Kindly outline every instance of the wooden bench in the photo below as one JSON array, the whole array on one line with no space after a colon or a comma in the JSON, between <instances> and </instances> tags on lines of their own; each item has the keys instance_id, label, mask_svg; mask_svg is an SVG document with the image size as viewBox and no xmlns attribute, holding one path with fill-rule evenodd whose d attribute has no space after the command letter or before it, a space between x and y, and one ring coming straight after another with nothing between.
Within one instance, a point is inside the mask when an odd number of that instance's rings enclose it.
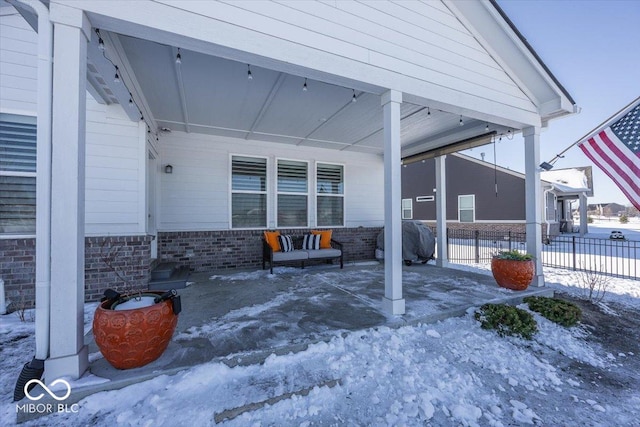
<instances>
[{"instance_id":1,"label":"wooden bench","mask_svg":"<svg viewBox=\"0 0 640 427\"><path fill-rule=\"evenodd\" d=\"M331 238L331 248L312 250L295 249L288 252L274 251L264 238L262 238L263 250L263 256L262 265L263 271L266 267L266 263L269 262L270 272L272 275L274 263L280 263L301 261L301 268L304 268L304 262L308 260L328 260L339 259L341 270L343 267L343 244ZM294 247L301 247L302 237L293 237Z\"/></svg>"}]
</instances>

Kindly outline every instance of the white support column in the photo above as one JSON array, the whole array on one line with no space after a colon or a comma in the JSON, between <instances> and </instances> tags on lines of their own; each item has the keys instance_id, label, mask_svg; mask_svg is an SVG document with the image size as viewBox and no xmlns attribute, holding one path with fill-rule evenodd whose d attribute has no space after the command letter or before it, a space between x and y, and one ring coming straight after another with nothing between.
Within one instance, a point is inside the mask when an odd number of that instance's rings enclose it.
<instances>
[{"instance_id":1,"label":"white support column","mask_svg":"<svg viewBox=\"0 0 640 427\"><path fill-rule=\"evenodd\" d=\"M588 211L587 197L586 193L581 193L579 197L579 201L580 205L579 207L580 217L580 235L583 236L588 233L588 218L587 209Z\"/></svg>"},{"instance_id":2,"label":"white support column","mask_svg":"<svg viewBox=\"0 0 640 427\"><path fill-rule=\"evenodd\" d=\"M544 286L544 280L541 255L542 249L542 193L540 178L540 142L539 137L540 131L540 127L527 127L523 131L525 150L525 202L526 224L526 242L527 252L533 255L535 259L535 275L532 282L532 286Z\"/></svg>"},{"instance_id":3,"label":"white support column","mask_svg":"<svg viewBox=\"0 0 640 427\"><path fill-rule=\"evenodd\" d=\"M381 99L384 115L384 157L385 225L384 229L385 275L385 295L383 299L383 307L386 312L396 315L405 314L405 301L402 296L402 234L401 211L401 161L400 128L400 107L402 100L402 93L394 90L390 90L383 94Z\"/></svg>"},{"instance_id":4,"label":"white support column","mask_svg":"<svg viewBox=\"0 0 640 427\"><path fill-rule=\"evenodd\" d=\"M84 344L84 324L83 320L84 290L85 135L86 119L86 67L87 43L90 37L90 24L82 11L52 3L50 16L54 24L53 118L52 135L52 175L51 288L50 337L50 356L45 362L45 377L48 382L64 376L79 378L89 366L87 348Z\"/></svg>"},{"instance_id":5,"label":"white support column","mask_svg":"<svg viewBox=\"0 0 640 427\"><path fill-rule=\"evenodd\" d=\"M447 246L447 242L446 235L447 231L446 200L446 155L435 157L436 173L436 226L437 242L436 265L442 267L448 267Z\"/></svg>"}]
</instances>

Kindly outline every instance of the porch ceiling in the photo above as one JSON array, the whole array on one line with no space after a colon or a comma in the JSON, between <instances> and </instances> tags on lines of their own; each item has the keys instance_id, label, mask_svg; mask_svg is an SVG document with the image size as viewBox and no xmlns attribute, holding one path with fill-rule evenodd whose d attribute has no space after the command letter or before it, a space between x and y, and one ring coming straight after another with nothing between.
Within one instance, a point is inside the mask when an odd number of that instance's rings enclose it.
<instances>
[{"instance_id":1,"label":"porch ceiling","mask_svg":"<svg viewBox=\"0 0 640 427\"><path fill-rule=\"evenodd\" d=\"M97 51L97 37L90 43L89 70L101 72L103 78L90 78L94 96L99 95L107 103L118 102L124 105L129 102L129 92L137 107L125 108L133 119L138 117L138 109L160 130L164 128L172 130L333 149L383 154L383 121L379 95L310 79L306 79L307 91L303 90L305 76L290 74L250 65L252 79L248 78L248 64L184 49L180 49L181 63L176 63L177 48L138 38L102 31L100 35L109 44L105 55ZM506 128L465 117L461 127L459 115L435 109L404 102L401 111L401 136L403 156L438 148L466 139L487 133L487 124L490 131L506 132ZM111 61L117 63L125 85L113 82ZM116 95L104 97L104 93ZM354 93L357 101L353 102Z\"/></svg>"}]
</instances>

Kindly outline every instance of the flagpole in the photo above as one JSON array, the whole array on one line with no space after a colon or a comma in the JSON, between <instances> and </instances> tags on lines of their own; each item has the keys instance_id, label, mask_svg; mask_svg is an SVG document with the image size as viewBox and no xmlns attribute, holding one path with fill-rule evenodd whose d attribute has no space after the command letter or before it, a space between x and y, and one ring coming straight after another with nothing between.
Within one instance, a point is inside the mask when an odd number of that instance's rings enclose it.
<instances>
[{"instance_id":1,"label":"flagpole","mask_svg":"<svg viewBox=\"0 0 640 427\"><path fill-rule=\"evenodd\" d=\"M624 107L597 126L591 130L582 137L575 142L570 145L552 159L549 164L553 165L557 160L564 157L563 154L573 147L586 139L590 136L596 131L603 128L614 119L622 113L629 109L633 105L640 101L640 96L639 96Z\"/></svg>"}]
</instances>

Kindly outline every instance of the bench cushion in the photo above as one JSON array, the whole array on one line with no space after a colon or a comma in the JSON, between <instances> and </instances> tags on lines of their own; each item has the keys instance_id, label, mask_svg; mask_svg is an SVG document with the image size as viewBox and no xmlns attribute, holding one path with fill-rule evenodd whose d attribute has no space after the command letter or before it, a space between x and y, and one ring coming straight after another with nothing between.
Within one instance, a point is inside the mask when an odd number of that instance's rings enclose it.
<instances>
[{"instance_id":1,"label":"bench cushion","mask_svg":"<svg viewBox=\"0 0 640 427\"><path fill-rule=\"evenodd\" d=\"M340 257L342 253L339 249L322 249L318 250L310 250L306 251L308 254L308 258L310 259L325 258ZM275 258L275 253L274 255L274 260Z\"/></svg>"},{"instance_id":2,"label":"bench cushion","mask_svg":"<svg viewBox=\"0 0 640 427\"><path fill-rule=\"evenodd\" d=\"M309 258L307 251L297 250L286 252L273 252L273 261L286 261L305 260Z\"/></svg>"}]
</instances>

